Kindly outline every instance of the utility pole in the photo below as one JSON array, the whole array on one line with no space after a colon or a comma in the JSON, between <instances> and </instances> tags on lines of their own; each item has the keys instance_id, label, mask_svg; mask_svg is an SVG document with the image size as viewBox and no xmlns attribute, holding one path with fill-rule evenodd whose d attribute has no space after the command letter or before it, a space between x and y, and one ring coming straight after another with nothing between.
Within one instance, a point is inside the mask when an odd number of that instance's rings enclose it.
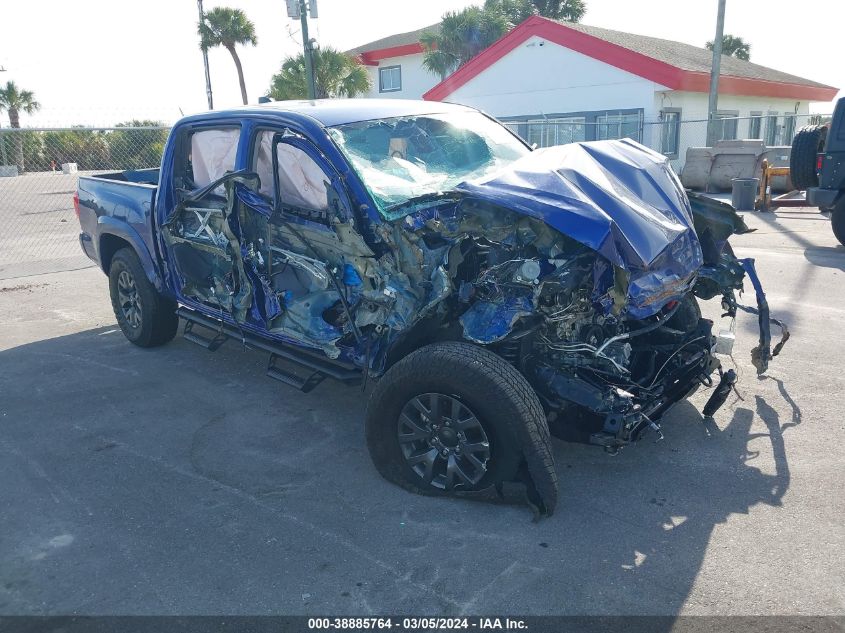
<instances>
[{"instance_id":1,"label":"utility pole","mask_svg":"<svg viewBox=\"0 0 845 633\"><path fill-rule=\"evenodd\" d=\"M715 127L718 104L718 90L722 49L726 0L718 0L718 8L716 30L715 38L713 42L712 60L708 109L707 147L712 147L715 142L716 131Z\"/></svg>"},{"instance_id":2,"label":"utility pole","mask_svg":"<svg viewBox=\"0 0 845 633\"><path fill-rule=\"evenodd\" d=\"M211 84L207 50L203 45L202 49L206 86L206 90L209 110L213 110L213 100ZM199 15L199 21L200 25L204 24L203 0L197 0Z\"/></svg>"},{"instance_id":3,"label":"utility pole","mask_svg":"<svg viewBox=\"0 0 845 633\"><path fill-rule=\"evenodd\" d=\"M307 82L309 100L314 100L316 96L314 69L312 53L312 47L308 32L308 12L306 6L306 0L299 0L299 9L303 42L305 67ZM316 3L312 2L312 10L316 7Z\"/></svg>"},{"instance_id":4,"label":"utility pole","mask_svg":"<svg viewBox=\"0 0 845 633\"><path fill-rule=\"evenodd\" d=\"M0 165L8 165L7 156L5 142L5 135L0 134ZM6 72L6 68L0 65L0 72Z\"/></svg>"}]
</instances>

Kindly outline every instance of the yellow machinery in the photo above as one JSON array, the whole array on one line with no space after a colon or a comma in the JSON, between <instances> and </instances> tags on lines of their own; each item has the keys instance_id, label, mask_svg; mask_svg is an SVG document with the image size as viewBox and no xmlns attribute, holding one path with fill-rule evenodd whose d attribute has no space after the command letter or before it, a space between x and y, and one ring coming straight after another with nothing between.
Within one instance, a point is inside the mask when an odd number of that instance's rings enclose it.
<instances>
[{"instance_id":1,"label":"yellow machinery","mask_svg":"<svg viewBox=\"0 0 845 633\"><path fill-rule=\"evenodd\" d=\"M805 197L792 197L798 191L792 191L772 198L772 178L779 176L789 176L790 168L787 166L782 167L770 165L768 160L764 159L761 166L762 170L757 200L755 204L756 209L762 211L769 211L779 207L800 207L807 206L807 202Z\"/></svg>"}]
</instances>

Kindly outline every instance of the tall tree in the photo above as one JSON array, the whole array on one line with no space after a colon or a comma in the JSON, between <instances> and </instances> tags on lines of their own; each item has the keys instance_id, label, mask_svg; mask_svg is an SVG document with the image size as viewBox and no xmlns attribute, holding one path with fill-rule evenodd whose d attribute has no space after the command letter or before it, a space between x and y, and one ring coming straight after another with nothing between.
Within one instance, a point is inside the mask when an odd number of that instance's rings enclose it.
<instances>
[{"instance_id":1,"label":"tall tree","mask_svg":"<svg viewBox=\"0 0 845 633\"><path fill-rule=\"evenodd\" d=\"M722 54L735 57L746 61L750 61L750 53L751 45L747 43L740 37L728 34L724 34L722 38ZM709 50L713 49L714 41L708 41L705 46Z\"/></svg>"},{"instance_id":2,"label":"tall tree","mask_svg":"<svg viewBox=\"0 0 845 633\"><path fill-rule=\"evenodd\" d=\"M439 33L425 32L420 40L425 50L423 64L425 68L443 78L464 64L500 38L508 31L510 24L506 16L496 11L489 11L477 6L471 6L459 11L451 11L443 15Z\"/></svg>"},{"instance_id":3,"label":"tall tree","mask_svg":"<svg viewBox=\"0 0 845 633\"><path fill-rule=\"evenodd\" d=\"M539 15L550 19L577 22L581 19L586 11L586 6L584 0L485 0L484 10L497 12L505 16L512 27L516 26L533 15Z\"/></svg>"},{"instance_id":4,"label":"tall tree","mask_svg":"<svg viewBox=\"0 0 845 633\"><path fill-rule=\"evenodd\" d=\"M198 25L198 33L200 37L200 46L203 51L213 47L220 46L229 51L235 64L238 76L243 104L248 105L248 101L242 66L236 50L236 45L256 45L257 41L254 24L248 19L242 10L225 7L217 7L205 13L203 20Z\"/></svg>"},{"instance_id":5,"label":"tall tree","mask_svg":"<svg viewBox=\"0 0 845 633\"><path fill-rule=\"evenodd\" d=\"M552 19L576 22L580 21L586 11L586 4L584 0L530 0L536 8L539 15Z\"/></svg>"},{"instance_id":6,"label":"tall tree","mask_svg":"<svg viewBox=\"0 0 845 633\"><path fill-rule=\"evenodd\" d=\"M429 71L438 75L443 79L496 41L511 29L532 16L537 15L557 20L579 21L586 10L585 0L485 0L483 7L471 6L459 11L447 12L442 18L439 33L426 32L419 39L425 50L424 65Z\"/></svg>"},{"instance_id":7,"label":"tall tree","mask_svg":"<svg viewBox=\"0 0 845 633\"><path fill-rule=\"evenodd\" d=\"M371 82L368 72L356 59L331 47L314 49L312 57L314 63L316 98L354 97L369 90ZM304 99L308 96L304 54L301 53L296 56L288 57L283 61L280 72L273 76L268 94L275 100Z\"/></svg>"},{"instance_id":8,"label":"tall tree","mask_svg":"<svg viewBox=\"0 0 845 633\"><path fill-rule=\"evenodd\" d=\"M12 81L8 81L5 87L0 88L0 112L7 111L10 119L10 126L16 129L20 128L20 112L31 114L41 108L40 103L36 100L32 91L22 90ZM17 166L22 173L25 168L23 145L23 136L19 133L14 135L14 142Z\"/></svg>"}]
</instances>

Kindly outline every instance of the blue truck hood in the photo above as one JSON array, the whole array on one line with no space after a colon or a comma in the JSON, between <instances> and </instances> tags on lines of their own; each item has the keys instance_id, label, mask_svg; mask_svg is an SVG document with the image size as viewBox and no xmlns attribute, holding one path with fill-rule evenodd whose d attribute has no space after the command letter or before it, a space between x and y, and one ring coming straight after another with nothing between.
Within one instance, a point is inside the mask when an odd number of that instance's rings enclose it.
<instances>
[{"instance_id":1,"label":"blue truck hood","mask_svg":"<svg viewBox=\"0 0 845 633\"><path fill-rule=\"evenodd\" d=\"M473 198L484 200L534 218L594 250L615 266L630 272L628 313L638 319L658 312L669 300L677 299L689 290L703 261L688 199L666 158L629 139L620 140L577 143L537 150L491 176L457 185L456 190Z\"/></svg>"}]
</instances>

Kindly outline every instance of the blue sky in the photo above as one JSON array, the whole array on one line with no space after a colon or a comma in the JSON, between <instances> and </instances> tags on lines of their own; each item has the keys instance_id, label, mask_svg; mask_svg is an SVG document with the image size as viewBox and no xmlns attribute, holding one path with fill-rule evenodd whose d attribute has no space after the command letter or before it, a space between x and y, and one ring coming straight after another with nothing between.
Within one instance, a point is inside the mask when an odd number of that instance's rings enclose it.
<instances>
[{"instance_id":1,"label":"blue sky","mask_svg":"<svg viewBox=\"0 0 845 633\"><path fill-rule=\"evenodd\" d=\"M170 122L184 114L206 109L204 78L196 34L197 9L195 0L147 0L140 2L93 0L28 0L24 2L5 2L0 12L0 64L9 70L0 74L0 83L10 79L35 92L44 109L37 116L24 118L24 125L110 124L132 118L155 118ZM845 21L845 4L839 0L768 0L764 4L750 0L727 0L726 32L742 36L752 44L752 61L839 87L845 87L845 67L841 47L841 26ZM312 34L321 44L345 49L397 32L415 29L438 21L443 12L480 2L461 0L319 0L320 17L311 23ZM716 0L586 0L588 9L583 23L702 45L714 35ZM205 0L206 9L221 5L239 7L257 24L258 46L241 50L249 98L253 101L267 90L271 75L277 71L283 58L300 50L299 24L287 19L284 0ZM209 54L216 107L239 105L240 99L233 62L226 51L216 50ZM830 112L833 104L815 104L814 111Z\"/></svg>"}]
</instances>

